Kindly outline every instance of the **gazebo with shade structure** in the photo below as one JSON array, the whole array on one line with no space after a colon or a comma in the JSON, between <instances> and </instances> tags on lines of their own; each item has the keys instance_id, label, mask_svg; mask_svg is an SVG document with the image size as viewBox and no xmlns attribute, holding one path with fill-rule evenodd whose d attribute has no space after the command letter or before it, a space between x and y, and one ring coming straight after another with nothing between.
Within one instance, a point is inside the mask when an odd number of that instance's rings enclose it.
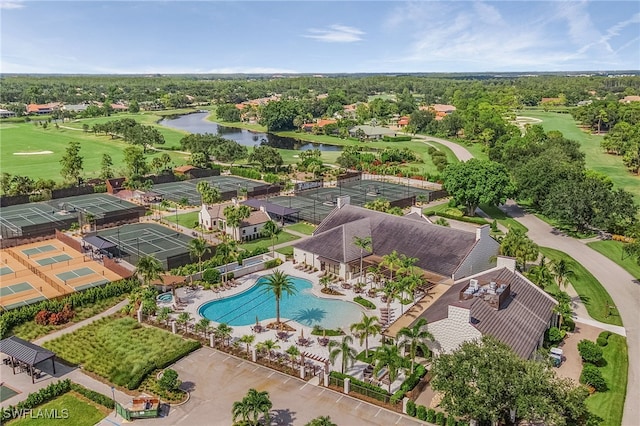
<instances>
[{"instance_id":1,"label":"gazebo with shade structure","mask_svg":"<svg viewBox=\"0 0 640 426\"><path fill-rule=\"evenodd\" d=\"M8 365L10 363L13 370L13 374L16 375L15 368L17 363L28 366L28 373L31 375L32 383L35 383L34 366L51 358L54 375L55 373L55 363L54 361L55 353L41 347L32 343L19 338L15 336L11 336L0 341L0 352L9 356L9 358L3 358L3 362Z\"/></svg>"}]
</instances>

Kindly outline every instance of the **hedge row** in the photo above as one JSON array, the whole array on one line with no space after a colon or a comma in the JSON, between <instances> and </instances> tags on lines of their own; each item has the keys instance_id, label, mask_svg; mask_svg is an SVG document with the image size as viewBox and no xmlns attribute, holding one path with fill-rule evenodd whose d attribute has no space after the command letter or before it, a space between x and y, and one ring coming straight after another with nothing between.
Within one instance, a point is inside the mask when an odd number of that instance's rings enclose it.
<instances>
[{"instance_id":1,"label":"hedge row","mask_svg":"<svg viewBox=\"0 0 640 426\"><path fill-rule=\"evenodd\" d=\"M243 177L251 179L260 180L262 176L260 172L259 172L254 169L238 167L231 167L230 171L232 175L240 176Z\"/></svg>"},{"instance_id":2,"label":"hedge row","mask_svg":"<svg viewBox=\"0 0 640 426\"><path fill-rule=\"evenodd\" d=\"M202 344L198 341L189 341L187 346L186 346L181 350L179 349L172 353L166 353L164 359L158 360L158 362L149 364L132 377L127 384L127 389L132 390L137 389L145 378L152 372L157 369L163 369L174 363L202 346Z\"/></svg>"},{"instance_id":3,"label":"hedge row","mask_svg":"<svg viewBox=\"0 0 640 426\"><path fill-rule=\"evenodd\" d=\"M335 378L345 380L343 379L349 378L351 384L357 385L372 391L380 394L384 397L390 397L391 395L385 390L375 385L361 381L349 375L345 374L335 371L331 371L329 376Z\"/></svg>"},{"instance_id":4,"label":"hedge row","mask_svg":"<svg viewBox=\"0 0 640 426\"><path fill-rule=\"evenodd\" d=\"M370 301L360 296L356 296L353 300L357 303L369 309L375 309L376 307L376 305Z\"/></svg>"},{"instance_id":5,"label":"hedge row","mask_svg":"<svg viewBox=\"0 0 640 426\"><path fill-rule=\"evenodd\" d=\"M413 137L409 136L383 136L383 141L388 142L396 142L411 141Z\"/></svg>"},{"instance_id":6,"label":"hedge row","mask_svg":"<svg viewBox=\"0 0 640 426\"><path fill-rule=\"evenodd\" d=\"M4 338L9 331L14 327L34 319L38 312L44 310L57 313L63 310L64 306L68 304L72 308L77 308L83 306L92 304L98 301L128 293L140 285L136 279L126 279L109 283L99 287L94 287L81 292L72 293L62 298L53 300L47 300L17 308L0 314L0 337Z\"/></svg>"},{"instance_id":7,"label":"hedge row","mask_svg":"<svg viewBox=\"0 0 640 426\"><path fill-rule=\"evenodd\" d=\"M72 388L70 379L65 379L51 384L46 387L41 389L37 392L29 394L27 398L14 406L9 406L1 408L1 418L3 422L22 416L26 410L30 410L55 398L70 391Z\"/></svg>"},{"instance_id":8,"label":"hedge row","mask_svg":"<svg viewBox=\"0 0 640 426\"><path fill-rule=\"evenodd\" d=\"M81 385L71 382L71 390L72 390L97 403L107 408L111 409L115 409L115 404L113 399L98 392L96 392Z\"/></svg>"},{"instance_id":9,"label":"hedge row","mask_svg":"<svg viewBox=\"0 0 640 426\"><path fill-rule=\"evenodd\" d=\"M432 216L436 215L445 218L465 222L483 225L490 223L485 219L480 217L458 216L450 214L443 212L434 212L432 211L424 213L428 216Z\"/></svg>"},{"instance_id":10,"label":"hedge row","mask_svg":"<svg viewBox=\"0 0 640 426\"><path fill-rule=\"evenodd\" d=\"M281 259L280 258L276 258L265 262L265 269L269 269L274 268L281 265L283 263Z\"/></svg>"},{"instance_id":11,"label":"hedge row","mask_svg":"<svg viewBox=\"0 0 640 426\"><path fill-rule=\"evenodd\" d=\"M410 400L407 404L407 415L418 418L420 420L435 424L439 426L467 426L469 422L462 421L458 421L452 416L446 417L443 412L437 412L432 409L428 409L422 405L416 406L415 402Z\"/></svg>"}]
</instances>

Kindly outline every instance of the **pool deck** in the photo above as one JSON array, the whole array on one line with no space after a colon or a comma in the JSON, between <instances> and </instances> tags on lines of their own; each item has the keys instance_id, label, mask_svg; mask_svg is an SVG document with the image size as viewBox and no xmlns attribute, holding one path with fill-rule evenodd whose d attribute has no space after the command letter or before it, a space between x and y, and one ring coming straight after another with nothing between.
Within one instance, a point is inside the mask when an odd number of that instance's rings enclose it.
<instances>
[{"instance_id":1,"label":"pool deck","mask_svg":"<svg viewBox=\"0 0 640 426\"><path fill-rule=\"evenodd\" d=\"M181 301L186 303L182 311L174 313L175 318L181 312L189 312L193 317L192 323L197 323L202 317L198 312L199 308L204 304L211 301L220 300L243 292L251 288L260 277L271 274L274 270L264 270L235 279L240 285L217 293L212 290L191 290L187 287L179 288L176 294ZM312 342L310 346L299 347L300 351L324 359L329 359L328 346L321 346L317 340L317 336L311 334L312 328L281 316L281 321L285 322L297 331L289 333L289 338L285 341L278 341L276 330L267 330L260 333L254 333L252 329L254 324L243 326L233 326L233 338L239 338L244 335L254 334L256 338L253 345L270 339L277 342L280 346L280 351L284 351L290 346L295 345L298 337L302 334ZM292 262L286 262L277 268L288 275L303 278L313 282L312 293L318 297L354 303L354 307L363 308L352 299L358 295L351 289L344 289L337 285L333 287L345 296L334 296L321 293L320 272L309 273L295 269ZM387 304L378 298L368 298L363 294L359 295L376 304L377 309L365 310L367 315L380 317L380 308L386 308ZM350 370L351 374L357 377L361 376L367 364L357 361ZM375 337L369 336L369 351L381 345L381 335ZM392 320L396 320L400 317L401 307L399 301L393 301L389 307L396 313ZM353 347L359 352L365 349L364 343L360 344L359 339L354 338ZM259 318L260 324L264 326L275 321L275 318ZM400 376L392 386L392 392L400 385L404 377ZM351 335L349 328L351 324L345 324L342 328L347 334ZM159 303L159 306L172 306L173 302L169 303ZM341 340L342 336L330 337L331 340ZM411 306L404 306L404 312L408 310ZM339 359L334 367L340 366ZM219 324L212 321L212 327ZM394 327L392 322L390 328ZM352 283L357 281L352 279Z\"/></svg>"}]
</instances>

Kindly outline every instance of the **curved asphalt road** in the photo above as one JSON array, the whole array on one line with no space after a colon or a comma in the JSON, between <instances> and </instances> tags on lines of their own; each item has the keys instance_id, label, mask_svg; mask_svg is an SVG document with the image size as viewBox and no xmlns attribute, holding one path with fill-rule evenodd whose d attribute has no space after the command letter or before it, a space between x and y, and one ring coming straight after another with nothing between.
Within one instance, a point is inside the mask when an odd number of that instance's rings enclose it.
<instances>
[{"instance_id":1,"label":"curved asphalt road","mask_svg":"<svg viewBox=\"0 0 640 426\"><path fill-rule=\"evenodd\" d=\"M640 350L640 280L636 279L619 265L577 240L555 232L553 228L545 222L521 209L514 201L510 201L500 208L528 228L528 236L540 246L555 248L566 253L582 264L603 286L611 296L623 321L627 339L629 364L627 388L622 424L626 426L637 426L640 422ZM465 148L453 142L439 138L418 136L426 142L430 140L440 143L450 148L460 161L467 161L474 156Z\"/></svg>"}]
</instances>

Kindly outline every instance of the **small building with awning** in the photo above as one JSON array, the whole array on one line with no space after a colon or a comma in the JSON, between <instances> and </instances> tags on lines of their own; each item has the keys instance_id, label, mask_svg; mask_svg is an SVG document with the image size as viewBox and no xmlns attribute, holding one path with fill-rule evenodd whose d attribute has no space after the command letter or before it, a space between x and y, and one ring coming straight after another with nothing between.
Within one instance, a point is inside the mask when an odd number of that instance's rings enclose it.
<instances>
[{"instance_id":1,"label":"small building with awning","mask_svg":"<svg viewBox=\"0 0 640 426\"><path fill-rule=\"evenodd\" d=\"M15 376L15 367L21 363L27 366L32 379L32 383L35 383L34 370L35 366L45 361L50 359L52 364L54 375L55 373L55 353L32 343L15 336L11 336L0 341L0 352L8 356L8 358L3 358L3 362L8 365L10 363Z\"/></svg>"},{"instance_id":2,"label":"small building with awning","mask_svg":"<svg viewBox=\"0 0 640 426\"><path fill-rule=\"evenodd\" d=\"M251 198L240 203L248 206L254 210L263 210L272 218L283 224L286 222L297 222L299 219L299 215L300 209L290 208L286 207L263 200Z\"/></svg>"}]
</instances>

